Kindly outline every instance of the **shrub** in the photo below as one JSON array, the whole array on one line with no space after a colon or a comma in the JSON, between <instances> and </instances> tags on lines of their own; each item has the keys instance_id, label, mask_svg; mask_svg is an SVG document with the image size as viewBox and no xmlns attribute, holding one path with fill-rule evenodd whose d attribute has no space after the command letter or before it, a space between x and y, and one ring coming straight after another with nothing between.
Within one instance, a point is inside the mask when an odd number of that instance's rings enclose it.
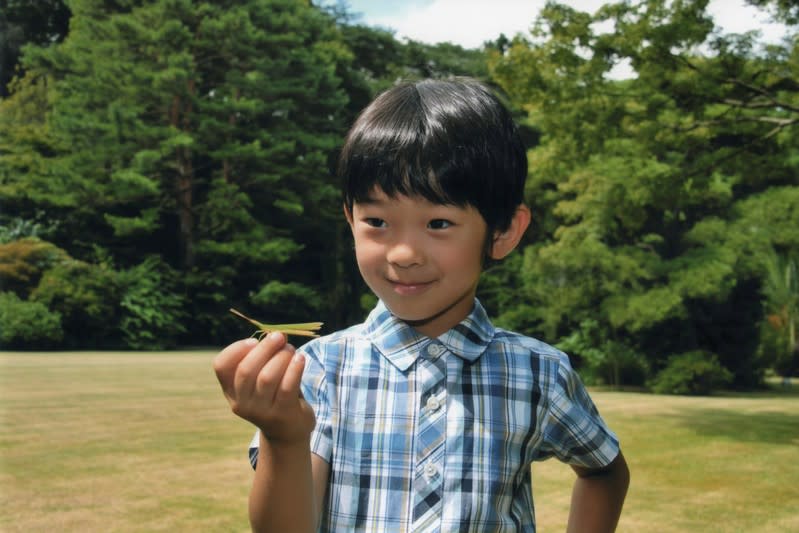
<instances>
[{"instance_id":1,"label":"shrub","mask_svg":"<svg viewBox=\"0 0 799 533\"><path fill-rule=\"evenodd\" d=\"M0 346L9 349L38 349L51 348L57 345L63 338L60 315L56 312L49 311L46 306L40 303L21 300L16 294L9 292L1 292L0 297Z\"/></svg>"},{"instance_id":2,"label":"shrub","mask_svg":"<svg viewBox=\"0 0 799 533\"><path fill-rule=\"evenodd\" d=\"M96 347L108 345L112 338L118 316L119 288L116 272L107 267L70 259L59 263L45 272L39 284L31 294L30 300L44 304L51 312L57 312L61 315L66 345L77 347Z\"/></svg>"},{"instance_id":3,"label":"shrub","mask_svg":"<svg viewBox=\"0 0 799 533\"><path fill-rule=\"evenodd\" d=\"M43 273L55 263L68 258L67 253L51 243L35 238L23 238L18 240L0 243L0 285L6 290L11 290L23 297L27 296L31 290L37 286Z\"/></svg>"},{"instance_id":4,"label":"shrub","mask_svg":"<svg viewBox=\"0 0 799 533\"><path fill-rule=\"evenodd\" d=\"M644 385L648 375L648 365L644 357L632 348L624 343L608 339L606 334L596 320L589 319L583 321L570 335L564 338L556 346L577 359L582 363L579 367L581 376L587 384L594 385L602 384L617 387L624 385L640 386Z\"/></svg>"},{"instance_id":5,"label":"shrub","mask_svg":"<svg viewBox=\"0 0 799 533\"><path fill-rule=\"evenodd\" d=\"M760 343L758 349L758 355L768 361L775 373L784 377L790 377L799 374L799 348L791 338L779 329L780 324L775 325L774 315L770 315L761 328Z\"/></svg>"},{"instance_id":6,"label":"shrub","mask_svg":"<svg viewBox=\"0 0 799 533\"><path fill-rule=\"evenodd\" d=\"M33 219L26 219L18 217L4 217L0 215L0 243L4 244L23 239L33 237L44 238L48 235L52 234L59 223L49 218L44 210L37 210Z\"/></svg>"},{"instance_id":7,"label":"shrub","mask_svg":"<svg viewBox=\"0 0 799 533\"><path fill-rule=\"evenodd\" d=\"M717 389L730 384L733 378L732 373L721 365L716 355L702 351L693 351L671 356L668 360L667 366L659 372L652 382L651 387L655 393L665 394L706 395Z\"/></svg>"},{"instance_id":8,"label":"shrub","mask_svg":"<svg viewBox=\"0 0 799 533\"><path fill-rule=\"evenodd\" d=\"M132 349L162 349L175 346L180 335L186 331L183 324L187 317L185 310L186 300L178 291L178 274L157 256L151 256L138 265L120 273L119 278L123 293L121 301L122 315L119 325L125 345Z\"/></svg>"}]
</instances>

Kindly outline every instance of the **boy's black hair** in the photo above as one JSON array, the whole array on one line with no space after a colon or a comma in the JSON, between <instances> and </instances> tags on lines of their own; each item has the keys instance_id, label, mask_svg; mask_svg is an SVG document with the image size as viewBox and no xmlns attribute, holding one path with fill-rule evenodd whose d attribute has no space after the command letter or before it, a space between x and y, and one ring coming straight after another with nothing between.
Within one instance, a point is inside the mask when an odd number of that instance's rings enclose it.
<instances>
[{"instance_id":1,"label":"boy's black hair","mask_svg":"<svg viewBox=\"0 0 799 533\"><path fill-rule=\"evenodd\" d=\"M376 186L388 195L420 196L434 203L476 207L486 223L491 237L494 231L507 231L515 211L523 201L524 184L527 176L527 160L524 145L508 110L486 86L474 79L456 78L449 80L424 80L399 84L384 92L362 111L347 136L339 158L337 173L343 184L345 206L351 212L354 203L368 201Z\"/></svg>"}]
</instances>

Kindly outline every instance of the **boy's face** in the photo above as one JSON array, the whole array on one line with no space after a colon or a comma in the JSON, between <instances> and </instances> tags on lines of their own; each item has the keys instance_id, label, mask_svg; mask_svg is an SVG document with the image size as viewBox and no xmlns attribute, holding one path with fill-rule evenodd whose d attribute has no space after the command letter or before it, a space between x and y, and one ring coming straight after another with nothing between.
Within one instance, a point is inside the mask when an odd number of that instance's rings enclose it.
<instances>
[{"instance_id":1,"label":"boy's face","mask_svg":"<svg viewBox=\"0 0 799 533\"><path fill-rule=\"evenodd\" d=\"M487 226L479 212L473 206L463 207L434 204L420 197L397 196L392 199L380 190L374 190L369 202L355 203L351 213L345 211L353 232L357 261L361 274L370 288L386 305L393 314L407 322L420 332L431 337L439 336L456 325L469 314L473 306L473 300L481 270Z\"/></svg>"}]
</instances>

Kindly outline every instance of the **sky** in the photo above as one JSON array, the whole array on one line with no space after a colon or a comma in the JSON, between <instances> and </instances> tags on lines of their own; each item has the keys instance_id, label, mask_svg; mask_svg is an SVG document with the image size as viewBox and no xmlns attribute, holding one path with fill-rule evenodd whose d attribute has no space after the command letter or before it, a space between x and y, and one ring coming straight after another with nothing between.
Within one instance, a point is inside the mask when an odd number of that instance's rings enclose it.
<instances>
[{"instance_id":1,"label":"sky","mask_svg":"<svg viewBox=\"0 0 799 533\"><path fill-rule=\"evenodd\" d=\"M480 47L485 41L494 40L501 32L510 37L520 32L526 33L546 0L347 0L351 12L363 15L359 21L371 26L380 26L394 29L398 38L404 37L431 44L448 41L469 48ZM764 41L778 42L785 32L785 27L769 22L767 13L745 4L744 0L710 0L709 10L715 21L727 33L739 33L755 29L762 31ZM608 0L560 0L572 7L592 13Z\"/></svg>"}]
</instances>

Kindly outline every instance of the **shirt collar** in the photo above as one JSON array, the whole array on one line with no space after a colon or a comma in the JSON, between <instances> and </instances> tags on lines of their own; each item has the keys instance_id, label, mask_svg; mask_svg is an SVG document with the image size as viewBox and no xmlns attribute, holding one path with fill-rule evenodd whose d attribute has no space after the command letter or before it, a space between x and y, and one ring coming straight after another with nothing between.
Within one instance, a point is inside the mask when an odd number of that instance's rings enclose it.
<instances>
[{"instance_id":1,"label":"shirt collar","mask_svg":"<svg viewBox=\"0 0 799 533\"><path fill-rule=\"evenodd\" d=\"M401 371L406 371L418 358L423 348L433 341L420 333L390 312L381 300L370 313L365 322L365 333L380 352ZM495 330L480 302L475 298L473 308L469 315L457 325L440 336L437 341L446 346L449 350L469 363L476 361L486 349L494 335Z\"/></svg>"}]
</instances>

